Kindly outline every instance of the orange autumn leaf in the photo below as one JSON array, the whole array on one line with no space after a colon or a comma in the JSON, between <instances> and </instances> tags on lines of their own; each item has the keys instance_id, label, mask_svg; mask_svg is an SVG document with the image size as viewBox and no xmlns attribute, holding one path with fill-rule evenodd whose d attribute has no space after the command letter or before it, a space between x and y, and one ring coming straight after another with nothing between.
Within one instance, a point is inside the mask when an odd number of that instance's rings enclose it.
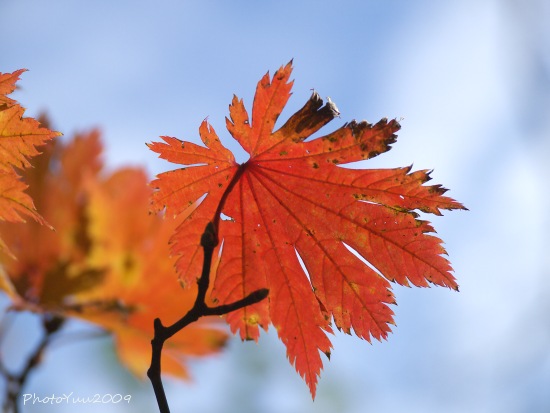
<instances>
[{"instance_id":1,"label":"orange autumn leaf","mask_svg":"<svg viewBox=\"0 0 550 413\"><path fill-rule=\"evenodd\" d=\"M23 191L28 189L28 185L20 180L19 176L14 173L8 173L0 171L0 219L11 222L26 222L23 216L26 215L30 216L42 223L44 223L41 217L37 214L31 197Z\"/></svg>"},{"instance_id":2,"label":"orange autumn leaf","mask_svg":"<svg viewBox=\"0 0 550 413\"><path fill-rule=\"evenodd\" d=\"M87 134L76 135L73 140L63 145L60 141L56 140L43 148L43 154L33 158L33 167L25 169L22 173L24 180L30 183L29 193L45 218L55 229L55 232L35 222L29 222L24 225L5 223L0 227L0 231L17 260L4 260L7 271L18 292L30 303L42 306L45 310L62 311L65 298L80 290L92 287L94 282L99 282L100 269L91 268L86 261L91 242L87 233L86 203L87 195L85 185L87 179L96 175L101 169L99 132L93 131ZM70 169L73 164L81 166Z\"/></svg>"},{"instance_id":3,"label":"orange autumn leaf","mask_svg":"<svg viewBox=\"0 0 550 413\"><path fill-rule=\"evenodd\" d=\"M0 109L4 109L1 107L10 107L18 103L14 100L6 96L10 94L15 91L16 87L16 83L19 79L19 76L27 69L20 69L12 73L0 73Z\"/></svg>"},{"instance_id":4,"label":"orange autumn leaf","mask_svg":"<svg viewBox=\"0 0 550 413\"><path fill-rule=\"evenodd\" d=\"M0 111L0 171L10 171L13 166L22 169L30 166L29 158L40 154L36 147L44 144L49 140L62 134L55 132L41 126L39 122L32 118L23 118L24 110L20 105L15 105Z\"/></svg>"},{"instance_id":5,"label":"orange autumn leaf","mask_svg":"<svg viewBox=\"0 0 550 413\"><path fill-rule=\"evenodd\" d=\"M174 260L168 256L168 241L175 228L173 220L163 220L160 216L147 214L151 190L147 185L147 177L141 169L121 169L104 181L93 183L90 187L90 199L88 212L89 232L92 242L90 261L96 268L106 268L105 278L97 288L79 298L84 302L98 300L119 301L132 310L121 319L117 314L107 317L89 312L84 317L104 326L115 334L115 340L119 356L135 374L144 375L150 362L151 354L151 339L154 335L153 320L158 317L171 323L175 322L193 305L197 290L184 290L180 287L174 274ZM227 334L216 328L212 319L205 319L188 327L166 344L166 350L163 354L163 372L183 377L188 375L182 361L185 357L207 355L223 346L227 338Z\"/></svg>"},{"instance_id":6,"label":"orange autumn leaf","mask_svg":"<svg viewBox=\"0 0 550 413\"><path fill-rule=\"evenodd\" d=\"M15 91L15 84L24 69L15 72L6 74L0 73L0 221L17 222L26 222L25 217L30 217L42 224L47 224L36 210L32 199L25 191L29 186L22 181L14 168L23 169L30 167L29 159L40 153L37 148L60 134L42 126L39 122L32 118L24 118L24 109L13 100L5 96ZM5 250L5 243L0 237L0 250Z\"/></svg>"},{"instance_id":7,"label":"orange autumn leaf","mask_svg":"<svg viewBox=\"0 0 550 413\"><path fill-rule=\"evenodd\" d=\"M183 215L185 219L172 238L172 251L179 256L177 267L183 284L192 285L201 272L202 256L200 236L209 221L217 222L216 214L221 211L228 219L220 220L218 229L221 258L215 274L213 298L223 304L240 299L260 288L269 288L268 299L229 314L226 322L244 339L258 339L260 328L273 324L286 347L289 360L307 383L313 396L322 365L320 353L330 354L331 346L327 333L332 331L332 320L337 328L367 340L387 338L394 315L388 304L396 303L389 282L426 287L429 283L458 289L440 239L430 234L435 232L429 222L419 219L415 210L441 215L441 210L464 209L461 204L443 195L446 190L438 185L424 185L430 179L428 170L411 172L411 167L388 169L348 169L341 165L371 158L389 150L400 127L397 121L384 119L375 124L352 121L321 137L309 138L340 113L330 100L326 105L315 91L307 103L275 131L275 125L290 96L292 84L289 80L292 68L290 63L277 71L271 79L268 73L258 83L250 118L242 101L235 96L229 108L230 118L225 120L229 132L251 156L243 165L237 164L231 152L223 147L213 128L204 120L198 132L205 147L167 136L148 146L162 158L186 167L160 174L151 184L156 190L152 199L153 210L165 210L168 215Z\"/></svg>"},{"instance_id":8,"label":"orange autumn leaf","mask_svg":"<svg viewBox=\"0 0 550 413\"><path fill-rule=\"evenodd\" d=\"M147 213L151 191L145 173L139 169L124 169L106 174L101 160L102 148L99 131L93 129L90 133L78 134L65 144L58 141L46 147L43 154L33 159L33 167L23 171L24 179L31 184L29 191L44 216L56 228L55 232L33 222L22 225L4 223L0 225L0 231L6 235L6 243L17 256L17 260L5 259L5 276L15 287L16 293L26 301L13 304L18 309L54 313L67 317L82 318L101 326L113 334L117 352L122 362L137 375L144 375L150 359L153 319L159 315L173 320L191 306L196 292L181 289L173 270L174 262L169 256L168 240L174 229L173 222ZM204 320L181 333L168 345L163 364L167 373L188 378L185 362L190 357L207 355L219 350L225 342L227 336L215 321ZM178 288L181 292L179 300L168 300L167 296L173 297Z\"/></svg>"}]
</instances>

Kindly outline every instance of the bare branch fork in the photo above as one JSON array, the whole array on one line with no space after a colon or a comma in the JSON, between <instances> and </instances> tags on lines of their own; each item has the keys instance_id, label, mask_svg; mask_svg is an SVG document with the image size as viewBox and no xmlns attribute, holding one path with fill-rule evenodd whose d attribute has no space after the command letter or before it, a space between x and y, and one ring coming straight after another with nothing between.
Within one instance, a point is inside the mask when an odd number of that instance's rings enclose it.
<instances>
[{"instance_id":1,"label":"bare branch fork","mask_svg":"<svg viewBox=\"0 0 550 413\"><path fill-rule=\"evenodd\" d=\"M154 337L151 342L152 348L152 359L147 374L152 384L159 408L160 413L170 413L169 408L161 377L161 356L164 343L168 339L188 325L196 321L202 316L223 315L261 301L267 297L269 289L260 289L233 303L211 307L206 304L205 299L210 283L210 273L213 254L215 247L219 244L217 231L220 214L228 194L235 185L245 168L246 164L240 166L223 195L221 199L213 221L208 223L201 237L201 246L204 252L204 256L202 272L198 282L198 293L193 307L179 320L170 326L164 326L159 318L154 319Z\"/></svg>"}]
</instances>

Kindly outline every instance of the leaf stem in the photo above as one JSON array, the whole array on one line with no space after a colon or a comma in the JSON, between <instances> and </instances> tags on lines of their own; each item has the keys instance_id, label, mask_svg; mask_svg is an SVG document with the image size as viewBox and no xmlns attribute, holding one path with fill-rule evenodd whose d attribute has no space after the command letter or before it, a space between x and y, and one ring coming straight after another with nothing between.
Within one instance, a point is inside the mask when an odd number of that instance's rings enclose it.
<instances>
[{"instance_id":1,"label":"leaf stem","mask_svg":"<svg viewBox=\"0 0 550 413\"><path fill-rule=\"evenodd\" d=\"M214 249L218 244L218 227L221 211L229 194L234 187L244 171L246 164L242 164L238 169L222 196L213 220L208 223L201 237L201 246L204 252L203 265L201 276L197 281L198 287L197 297L192 308L179 320L169 326L164 326L159 318L154 319L154 337L151 342L152 350L151 364L146 374L152 383L160 413L170 413L169 407L162 381L161 372L161 358L164 342L188 325L196 321L203 316L223 315L261 301L268 296L269 289L260 289L233 303L210 307L206 303L206 296L210 283L210 272Z\"/></svg>"},{"instance_id":2,"label":"leaf stem","mask_svg":"<svg viewBox=\"0 0 550 413\"><path fill-rule=\"evenodd\" d=\"M237 183L244 172L248 165L248 162L239 165L237 170L235 174L232 178L229 184L222 195L213 219L214 230L216 237L216 243L217 241L217 237L219 225L219 222L222 210L224 206L228 196Z\"/></svg>"}]
</instances>

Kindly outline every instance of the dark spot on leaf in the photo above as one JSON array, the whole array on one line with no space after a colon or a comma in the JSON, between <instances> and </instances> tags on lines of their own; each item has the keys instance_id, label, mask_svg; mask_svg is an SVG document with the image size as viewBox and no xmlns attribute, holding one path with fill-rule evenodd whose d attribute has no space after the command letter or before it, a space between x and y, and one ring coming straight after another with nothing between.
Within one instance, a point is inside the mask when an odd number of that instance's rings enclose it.
<instances>
[{"instance_id":1,"label":"dark spot on leaf","mask_svg":"<svg viewBox=\"0 0 550 413\"><path fill-rule=\"evenodd\" d=\"M318 169L319 167L319 165L318 164L314 162L312 166L313 166L314 169Z\"/></svg>"}]
</instances>

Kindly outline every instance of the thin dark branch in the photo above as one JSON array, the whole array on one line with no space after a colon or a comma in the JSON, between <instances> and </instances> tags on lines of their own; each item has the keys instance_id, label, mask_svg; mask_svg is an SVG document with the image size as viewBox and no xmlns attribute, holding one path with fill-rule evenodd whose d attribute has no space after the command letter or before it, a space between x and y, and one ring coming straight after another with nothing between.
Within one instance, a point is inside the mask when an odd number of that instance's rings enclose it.
<instances>
[{"instance_id":1,"label":"thin dark branch","mask_svg":"<svg viewBox=\"0 0 550 413\"><path fill-rule=\"evenodd\" d=\"M215 307L205 307L205 315L216 315L220 316L245 307L259 302L266 298L269 294L269 290L264 288L254 291L244 298L232 303L224 305L220 305Z\"/></svg>"},{"instance_id":2,"label":"thin dark branch","mask_svg":"<svg viewBox=\"0 0 550 413\"><path fill-rule=\"evenodd\" d=\"M213 254L215 248L218 244L218 226L221 212L229 193L233 188L244 171L245 165L241 165L223 194L212 222L208 223L201 237L201 245L204 253L202 273L197 281L198 285L197 297L193 306L182 318L170 326L164 326L159 318L154 320L154 337L151 342L152 348L151 364L147 372L155 393L160 413L170 413L168 403L162 382L161 373L161 359L162 351L165 341L188 325L196 321L203 316L223 315L259 302L266 298L270 292L266 289L260 289L233 303L210 307L206 303L206 296L210 283L210 273Z\"/></svg>"},{"instance_id":3,"label":"thin dark branch","mask_svg":"<svg viewBox=\"0 0 550 413\"><path fill-rule=\"evenodd\" d=\"M6 379L6 394L4 404L4 412L18 413L19 410L17 402L20 397L23 388L31 372L41 363L44 352L50 343L55 334L61 329L65 321L63 317L46 313L42 315L42 322L44 329L44 335L36 348L27 361L22 371L18 374L10 374L2 365L2 371Z\"/></svg>"},{"instance_id":4,"label":"thin dark branch","mask_svg":"<svg viewBox=\"0 0 550 413\"><path fill-rule=\"evenodd\" d=\"M198 290L197 297L193 306L182 318L170 326L164 326L159 318L155 319L154 324L154 337L151 342L152 348L152 355L151 364L148 370L147 374L152 384L160 411L162 413L168 413L170 412L161 377L161 357L162 351L165 341L188 325L196 321L203 316L218 315L223 315L231 312L259 302L267 297L269 291L266 289L261 289L253 292L244 298L233 303L213 307L209 307L205 301L206 296L209 286L210 270L213 252L217 244L217 235L215 232L213 223L209 223L206 228L202 236L201 242L204 252L203 268L201 276L198 281Z\"/></svg>"}]
</instances>

